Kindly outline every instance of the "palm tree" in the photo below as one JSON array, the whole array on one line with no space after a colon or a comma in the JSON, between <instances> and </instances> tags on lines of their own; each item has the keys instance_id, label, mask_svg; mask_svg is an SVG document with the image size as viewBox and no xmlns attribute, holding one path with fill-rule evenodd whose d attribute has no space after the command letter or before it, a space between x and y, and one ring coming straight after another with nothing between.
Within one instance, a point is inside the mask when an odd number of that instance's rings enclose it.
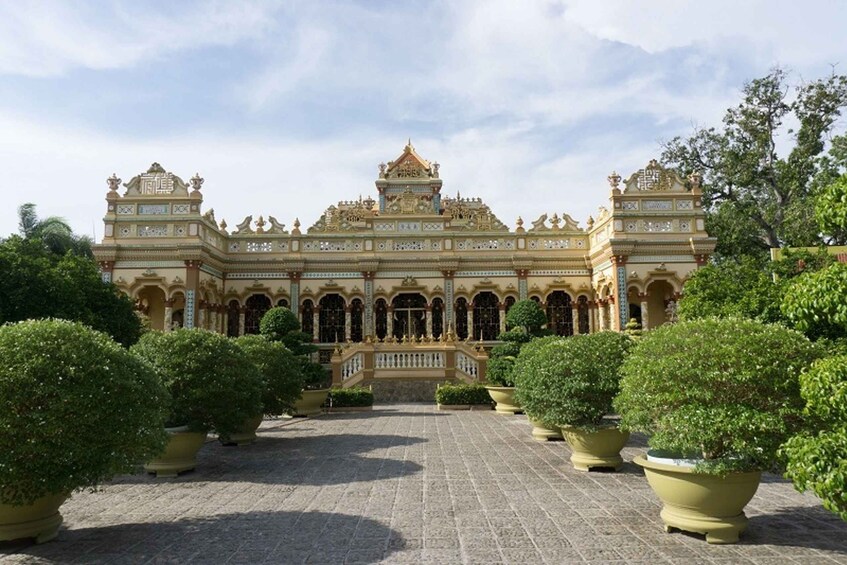
<instances>
[{"instance_id":1,"label":"palm tree","mask_svg":"<svg viewBox=\"0 0 847 565\"><path fill-rule=\"evenodd\" d=\"M18 208L20 234L25 239L39 239L53 254L64 255L69 252L82 256L93 258L93 254L91 249L92 241L91 237L75 235L65 219L57 216L50 216L39 220L36 212L34 203L25 203Z\"/></svg>"}]
</instances>

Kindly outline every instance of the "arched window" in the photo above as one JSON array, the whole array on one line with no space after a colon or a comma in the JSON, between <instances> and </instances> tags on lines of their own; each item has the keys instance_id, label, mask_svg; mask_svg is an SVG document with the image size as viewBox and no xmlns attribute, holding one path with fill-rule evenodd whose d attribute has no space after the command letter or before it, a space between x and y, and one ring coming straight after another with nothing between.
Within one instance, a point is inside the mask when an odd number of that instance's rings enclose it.
<instances>
[{"instance_id":1,"label":"arched window","mask_svg":"<svg viewBox=\"0 0 847 565\"><path fill-rule=\"evenodd\" d=\"M454 311L456 334L456 338L463 340L468 338L468 327L467 320L468 304L466 298L461 297L456 300Z\"/></svg>"},{"instance_id":2,"label":"arched window","mask_svg":"<svg viewBox=\"0 0 847 565\"><path fill-rule=\"evenodd\" d=\"M361 342L364 340L363 329L363 317L364 309L362 299L355 298L357 299L352 300L350 307L351 317L351 334L350 338L352 342Z\"/></svg>"},{"instance_id":3,"label":"arched window","mask_svg":"<svg viewBox=\"0 0 847 565\"><path fill-rule=\"evenodd\" d=\"M564 336L569 336L573 334L572 318L571 297L563 291L554 291L548 295L546 301L547 307L548 329L552 330L555 335Z\"/></svg>"},{"instance_id":4,"label":"arched window","mask_svg":"<svg viewBox=\"0 0 847 565\"><path fill-rule=\"evenodd\" d=\"M437 339L443 334L443 316L444 304L442 298L433 298L431 305L432 327L432 336Z\"/></svg>"},{"instance_id":5,"label":"arched window","mask_svg":"<svg viewBox=\"0 0 847 565\"><path fill-rule=\"evenodd\" d=\"M393 311L393 333L395 338L399 340L405 336L410 337L422 337L425 333L425 312L426 300L421 294L413 293L405 293L397 295L392 301Z\"/></svg>"},{"instance_id":6,"label":"arched window","mask_svg":"<svg viewBox=\"0 0 847 565\"><path fill-rule=\"evenodd\" d=\"M312 300L308 299L302 302L301 311L301 327L303 332L308 334L314 336L314 319L313 321L314 306Z\"/></svg>"},{"instance_id":7,"label":"arched window","mask_svg":"<svg viewBox=\"0 0 847 565\"><path fill-rule=\"evenodd\" d=\"M590 330L589 320L590 314L590 307L588 299L584 294L577 299L578 307L578 330L580 334L588 334Z\"/></svg>"},{"instance_id":8,"label":"arched window","mask_svg":"<svg viewBox=\"0 0 847 565\"><path fill-rule=\"evenodd\" d=\"M237 300L232 300L228 303L227 310L227 336L232 337L236 337L239 335L240 315L240 306Z\"/></svg>"},{"instance_id":9,"label":"arched window","mask_svg":"<svg viewBox=\"0 0 847 565\"><path fill-rule=\"evenodd\" d=\"M541 300L539 296L532 296L529 298L539 304L541 304Z\"/></svg>"},{"instance_id":10,"label":"arched window","mask_svg":"<svg viewBox=\"0 0 847 565\"><path fill-rule=\"evenodd\" d=\"M260 321L262 317L271 307L271 301L266 295L254 294L248 298L245 304L246 308L245 319L245 334L258 334Z\"/></svg>"},{"instance_id":11,"label":"arched window","mask_svg":"<svg viewBox=\"0 0 847 565\"><path fill-rule=\"evenodd\" d=\"M289 308L289 302L288 300L283 298L283 299L278 300L277 305L278 307Z\"/></svg>"},{"instance_id":12,"label":"arched window","mask_svg":"<svg viewBox=\"0 0 847 565\"><path fill-rule=\"evenodd\" d=\"M326 343L345 342L345 301L339 294L328 294L319 300L319 343Z\"/></svg>"},{"instance_id":13,"label":"arched window","mask_svg":"<svg viewBox=\"0 0 847 565\"><path fill-rule=\"evenodd\" d=\"M499 332L499 301L497 297L494 293L486 291L476 295L473 301L473 330L471 338L487 341L496 339Z\"/></svg>"},{"instance_id":14,"label":"arched window","mask_svg":"<svg viewBox=\"0 0 847 565\"><path fill-rule=\"evenodd\" d=\"M504 302L505 306L505 313L508 314L508 312L511 308L516 302L516 298L513 296L507 296Z\"/></svg>"},{"instance_id":15,"label":"arched window","mask_svg":"<svg viewBox=\"0 0 847 565\"><path fill-rule=\"evenodd\" d=\"M385 299L380 298L374 303L375 331L376 337L381 340L385 339L387 335L387 304Z\"/></svg>"}]
</instances>

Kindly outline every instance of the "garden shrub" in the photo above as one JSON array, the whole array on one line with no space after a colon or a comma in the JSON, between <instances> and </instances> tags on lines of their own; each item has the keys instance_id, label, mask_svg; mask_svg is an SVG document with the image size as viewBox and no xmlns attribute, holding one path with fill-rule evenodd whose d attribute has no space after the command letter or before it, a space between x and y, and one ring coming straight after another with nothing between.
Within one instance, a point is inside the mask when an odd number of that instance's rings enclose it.
<instances>
[{"instance_id":1,"label":"garden shrub","mask_svg":"<svg viewBox=\"0 0 847 565\"><path fill-rule=\"evenodd\" d=\"M819 360L805 373L800 377L802 394L806 402L806 412L810 419L812 429L790 439L783 448L783 454L787 456L786 476L792 480L799 491L810 489L823 500L823 506L847 521L847 355Z\"/></svg>"},{"instance_id":2,"label":"garden shrub","mask_svg":"<svg viewBox=\"0 0 847 565\"><path fill-rule=\"evenodd\" d=\"M139 464L163 451L166 440L163 424L168 410L168 394L152 367L131 354L106 335L78 323L61 320L38 320L0 326L0 486L0 504L24 505L50 494L70 493L80 488L91 487L118 474L130 472Z\"/></svg>"},{"instance_id":3,"label":"garden shrub","mask_svg":"<svg viewBox=\"0 0 847 565\"><path fill-rule=\"evenodd\" d=\"M603 419L612 409L612 402L619 389L620 368L632 344L632 339L625 334L606 331L592 334L549 340L531 348L522 366L522 371L515 397L529 417L557 426L573 426L589 431L597 429Z\"/></svg>"},{"instance_id":4,"label":"garden shrub","mask_svg":"<svg viewBox=\"0 0 847 565\"><path fill-rule=\"evenodd\" d=\"M530 299L525 299L517 302L510 308L506 315L506 324L509 329L522 328L526 334L533 334L541 330L542 326L547 323L546 314L538 303Z\"/></svg>"},{"instance_id":5,"label":"garden shrub","mask_svg":"<svg viewBox=\"0 0 847 565\"><path fill-rule=\"evenodd\" d=\"M486 405L490 406L494 404L484 385L478 384L462 384L446 384L442 385L436 390L435 399L438 404L447 405Z\"/></svg>"},{"instance_id":6,"label":"garden shrub","mask_svg":"<svg viewBox=\"0 0 847 565\"><path fill-rule=\"evenodd\" d=\"M488 384L495 386L510 387L514 387L514 383L512 372L516 358L520 352L523 342L515 341L507 341L503 343L492 348L486 370L485 378ZM522 335L529 335L522 332L519 333Z\"/></svg>"},{"instance_id":7,"label":"garden shrub","mask_svg":"<svg viewBox=\"0 0 847 565\"><path fill-rule=\"evenodd\" d=\"M359 387L353 387L349 388L331 388L329 396L326 402L328 406L335 408L340 407L363 407L372 406L374 402L374 397L373 393L369 388Z\"/></svg>"},{"instance_id":8,"label":"garden shrub","mask_svg":"<svg viewBox=\"0 0 847 565\"><path fill-rule=\"evenodd\" d=\"M295 356L308 355L318 350L312 342L313 338L310 334L301 331L301 326L297 317L290 309L283 307L273 307L266 312L260 321L259 333L270 340L282 342Z\"/></svg>"},{"instance_id":9,"label":"garden shrub","mask_svg":"<svg viewBox=\"0 0 847 565\"><path fill-rule=\"evenodd\" d=\"M264 414L273 416L286 413L293 409L295 401L300 397L303 386L303 379L300 367L300 361L281 343L271 341L260 335L245 335L236 339L235 343L244 351L257 368L263 379L262 396L262 410Z\"/></svg>"},{"instance_id":10,"label":"garden shrub","mask_svg":"<svg viewBox=\"0 0 847 565\"><path fill-rule=\"evenodd\" d=\"M262 378L257 368L244 351L236 345L234 341L219 334L200 329L181 329L167 333L151 332L144 334L138 343L132 347L132 351L152 364L159 372L172 397L171 411L166 424L170 427L186 425L191 431L204 432L214 429L220 436L225 437L239 430L246 419L262 414Z\"/></svg>"},{"instance_id":11,"label":"garden shrub","mask_svg":"<svg viewBox=\"0 0 847 565\"><path fill-rule=\"evenodd\" d=\"M847 264L835 263L819 271L805 273L794 279L782 301L782 311L797 329L812 337L842 338L847 336L847 273Z\"/></svg>"},{"instance_id":12,"label":"garden shrub","mask_svg":"<svg viewBox=\"0 0 847 565\"><path fill-rule=\"evenodd\" d=\"M613 404L622 417L621 425L623 429L651 434L649 446L688 457L703 457L698 470L720 474L732 470L774 469L776 465L778 446L799 429L803 420L803 400L800 394L799 374L821 355L821 349L800 333L778 325L736 318L708 318L663 326L646 333L632 350L622 367L621 391Z\"/></svg>"}]
</instances>

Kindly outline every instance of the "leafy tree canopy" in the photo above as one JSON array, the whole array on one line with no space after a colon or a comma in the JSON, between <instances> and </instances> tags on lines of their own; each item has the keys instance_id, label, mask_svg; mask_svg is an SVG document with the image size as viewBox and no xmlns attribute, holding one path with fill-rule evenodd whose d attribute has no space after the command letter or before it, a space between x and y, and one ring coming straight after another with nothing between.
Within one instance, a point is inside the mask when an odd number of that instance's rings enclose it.
<instances>
[{"instance_id":1,"label":"leafy tree canopy","mask_svg":"<svg viewBox=\"0 0 847 565\"><path fill-rule=\"evenodd\" d=\"M137 341L142 331L141 323L133 308L133 302L112 284L103 283L97 266L91 259L71 253L58 255L46 248L40 239L25 239L19 236L12 236L0 243L0 305L0 323L51 317L81 322L93 328L107 333L123 345L129 345Z\"/></svg>"},{"instance_id":2,"label":"leafy tree canopy","mask_svg":"<svg viewBox=\"0 0 847 565\"><path fill-rule=\"evenodd\" d=\"M836 75L810 82L791 90L785 70L775 69L767 75L744 85L742 102L727 110L721 127L698 129L688 138L677 137L666 144L662 160L685 175L697 171L703 175L703 193L707 216L707 230L718 239L717 254L726 257L752 256L763 260L769 248L788 246L814 246L822 242L815 216L814 197L821 188L832 183L847 163L847 141L843 136L833 138L829 155L824 154L826 143L847 100L847 77ZM782 156L777 148L786 135L791 139L791 148ZM797 123L796 128L787 128L790 123Z\"/></svg>"}]
</instances>

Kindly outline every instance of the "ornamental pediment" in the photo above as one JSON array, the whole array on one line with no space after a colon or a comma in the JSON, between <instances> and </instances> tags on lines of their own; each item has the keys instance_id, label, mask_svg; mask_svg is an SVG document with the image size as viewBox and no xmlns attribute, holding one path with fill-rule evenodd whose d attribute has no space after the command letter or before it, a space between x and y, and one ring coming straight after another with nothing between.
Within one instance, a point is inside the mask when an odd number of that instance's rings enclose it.
<instances>
[{"instance_id":1,"label":"ornamental pediment","mask_svg":"<svg viewBox=\"0 0 847 565\"><path fill-rule=\"evenodd\" d=\"M431 163L419 155L409 140L405 147L402 154L394 160L379 166L380 172L379 179L392 179L404 181L423 180L438 178L439 172L439 167L438 163Z\"/></svg>"},{"instance_id":2,"label":"ornamental pediment","mask_svg":"<svg viewBox=\"0 0 847 565\"><path fill-rule=\"evenodd\" d=\"M663 192L687 192L684 181L679 177L675 171L667 169L662 166L653 158L644 168L637 171L624 181L624 193ZM612 187L616 189L616 182ZM612 176L610 182L615 180ZM617 181L621 178L617 176Z\"/></svg>"},{"instance_id":3,"label":"ornamental pediment","mask_svg":"<svg viewBox=\"0 0 847 565\"><path fill-rule=\"evenodd\" d=\"M123 185L127 190L123 196L187 196L188 192L187 188L183 180L179 177L171 172L167 172L159 163L153 163L147 172L137 175L128 182Z\"/></svg>"}]
</instances>

